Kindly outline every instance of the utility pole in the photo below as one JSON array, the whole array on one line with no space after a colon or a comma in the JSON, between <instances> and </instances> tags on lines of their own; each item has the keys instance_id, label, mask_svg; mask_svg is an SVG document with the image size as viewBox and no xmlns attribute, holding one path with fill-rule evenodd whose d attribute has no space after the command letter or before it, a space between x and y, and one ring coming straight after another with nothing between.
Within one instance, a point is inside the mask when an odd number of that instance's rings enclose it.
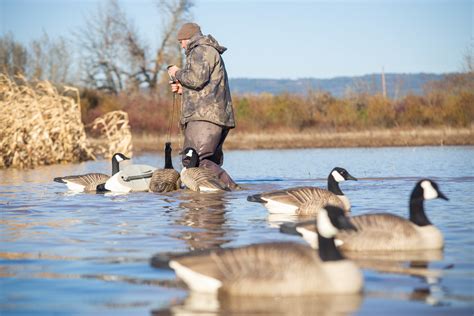
<instances>
[{"instance_id":1,"label":"utility pole","mask_svg":"<svg viewBox=\"0 0 474 316\"><path fill-rule=\"evenodd\" d=\"M381 80L382 78L382 93L384 98L386 98L386 84L384 71L384 67L382 67Z\"/></svg>"}]
</instances>

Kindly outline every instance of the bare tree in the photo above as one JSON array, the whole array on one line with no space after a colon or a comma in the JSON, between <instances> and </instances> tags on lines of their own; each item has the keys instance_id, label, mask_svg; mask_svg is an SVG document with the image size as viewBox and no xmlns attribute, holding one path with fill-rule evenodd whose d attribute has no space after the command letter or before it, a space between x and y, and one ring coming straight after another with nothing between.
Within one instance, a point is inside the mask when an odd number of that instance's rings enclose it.
<instances>
[{"instance_id":1,"label":"bare tree","mask_svg":"<svg viewBox=\"0 0 474 316\"><path fill-rule=\"evenodd\" d=\"M0 38L0 72L8 75L11 77L21 74L25 74L26 67L28 59L28 55L27 50L21 43L15 41L11 33L8 33Z\"/></svg>"},{"instance_id":2,"label":"bare tree","mask_svg":"<svg viewBox=\"0 0 474 316\"><path fill-rule=\"evenodd\" d=\"M156 3L162 23L162 31L160 45L153 54L148 45L140 38L137 30L133 23L126 17L117 0L109 0L105 7L99 7L98 13L87 19L85 28L76 35L79 39L79 43L83 52L82 64L84 69L86 85L116 93L125 89L135 89L139 87L147 87L151 90L155 89L159 81L160 76L166 65L176 54L176 46L172 40L180 23L187 17L192 6L191 0L161 0Z\"/></svg>"},{"instance_id":3,"label":"bare tree","mask_svg":"<svg viewBox=\"0 0 474 316\"><path fill-rule=\"evenodd\" d=\"M66 40L62 37L52 41L45 32L40 39L32 41L30 48L30 59L28 63L28 71L30 79L46 80L58 83L64 83L69 81L69 79L72 61L72 53Z\"/></svg>"}]
</instances>

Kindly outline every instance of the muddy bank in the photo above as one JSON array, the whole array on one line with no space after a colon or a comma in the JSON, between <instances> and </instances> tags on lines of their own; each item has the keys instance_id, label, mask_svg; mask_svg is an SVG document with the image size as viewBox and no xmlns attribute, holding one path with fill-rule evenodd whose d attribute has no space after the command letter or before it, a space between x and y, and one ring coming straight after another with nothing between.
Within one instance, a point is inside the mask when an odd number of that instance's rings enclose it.
<instances>
[{"instance_id":1,"label":"muddy bank","mask_svg":"<svg viewBox=\"0 0 474 316\"><path fill-rule=\"evenodd\" d=\"M474 145L474 129L470 128L460 129L455 129L447 128L445 129L420 129L402 130L396 129L341 132L328 132L314 131L292 132L264 132L259 134L253 133L240 133L236 130L231 132L228 137L225 144L225 149L274 149L344 147L379 147L402 146L423 146ZM162 151L166 140L166 136L150 135L133 135L133 143L134 151L138 152L149 151ZM181 148L182 140L178 135L174 135L171 139L174 149Z\"/></svg>"}]
</instances>

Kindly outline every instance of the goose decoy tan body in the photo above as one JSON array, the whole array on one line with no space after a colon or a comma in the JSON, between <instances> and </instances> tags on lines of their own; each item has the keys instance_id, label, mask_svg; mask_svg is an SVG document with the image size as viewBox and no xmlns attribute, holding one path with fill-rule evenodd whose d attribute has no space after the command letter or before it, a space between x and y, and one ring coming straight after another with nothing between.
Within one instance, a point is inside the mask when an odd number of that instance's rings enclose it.
<instances>
[{"instance_id":1,"label":"goose decoy tan body","mask_svg":"<svg viewBox=\"0 0 474 316\"><path fill-rule=\"evenodd\" d=\"M328 190L315 187L298 187L281 190L267 192L259 194L248 196L247 201L261 203L267 208L270 213L281 213L301 215L317 214L318 210L327 205L331 205L339 207L349 213L351 206L349 201L339 187L339 183L346 180L358 180L349 174L344 168L336 167L331 172L328 177Z\"/></svg>"},{"instance_id":2,"label":"goose decoy tan body","mask_svg":"<svg viewBox=\"0 0 474 316\"><path fill-rule=\"evenodd\" d=\"M387 213L380 213L360 215L351 217L351 221L358 230L353 232L341 231L336 236L336 244L341 249L347 251L395 251L418 250L443 249L444 243L444 239L441 231L430 222L427 217L424 210L423 201L438 198L449 200L439 189L437 185L433 180L425 179L418 182L411 194L410 201L409 220L393 214ZM314 247L318 247L315 242L317 239L314 225L309 222L295 224L282 224L281 231L291 233L299 234Z\"/></svg>"},{"instance_id":3,"label":"goose decoy tan body","mask_svg":"<svg viewBox=\"0 0 474 316\"><path fill-rule=\"evenodd\" d=\"M283 242L251 245L238 248L233 248L213 250L201 253L179 255L175 257L171 255L156 255L152 260L152 265L156 267L169 267L175 270L177 276L185 282L191 290L198 292L239 296L295 296L319 294L346 294L357 293L361 291L363 284L362 274L353 262L344 258L334 244L334 236L339 229L354 229L349 220L341 209L328 206L328 210L322 209L318 214L319 248L318 252L307 246L296 243Z\"/></svg>"},{"instance_id":4,"label":"goose decoy tan body","mask_svg":"<svg viewBox=\"0 0 474 316\"><path fill-rule=\"evenodd\" d=\"M70 190L77 192L90 192L101 191L100 186L98 189L98 186L102 185L111 177L107 175L100 173L87 173L89 174L78 175L74 175L54 178L54 181L65 184L68 188ZM115 153L112 157L111 161L112 163L112 176L120 171L120 163L125 160L129 160L130 159L121 153Z\"/></svg>"},{"instance_id":5,"label":"goose decoy tan body","mask_svg":"<svg viewBox=\"0 0 474 316\"><path fill-rule=\"evenodd\" d=\"M180 174L181 178L181 182L188 188L193 191L200 192L228 191L230 190L218 177L214 172L208 169L199 166L199 158L196 150L192 148L187 148L183 151L186 156L190 158L189 166L183 168Z\"/></svg>"},{"instance_id":6,"label":"goose decoy tan body","mask_svg":"<svg viewBox=\"0 0 474 316\"><path fill-rule=\"evenodd\" d=\"M181 181L180 180L180 174L173 168L172 161L172 150L170 142L166 142L165 147L165 164L163 169L158 169L153 172L150 182L149 186L149 190L153 192L168 192L176 190L180 188Z\"/></svg>"}]
</instances>

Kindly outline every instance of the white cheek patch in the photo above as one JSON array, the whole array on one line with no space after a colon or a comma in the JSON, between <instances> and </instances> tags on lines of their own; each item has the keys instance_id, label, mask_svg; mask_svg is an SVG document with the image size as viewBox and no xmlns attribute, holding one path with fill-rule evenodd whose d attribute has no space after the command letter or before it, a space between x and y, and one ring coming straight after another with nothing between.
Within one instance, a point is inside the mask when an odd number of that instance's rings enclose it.
<instances>
[{"instance_id":1,"label":"white cheek patch","mask_svg":"<svg viewBox=\"0 0 474 316\"><path fill-rule=\"evenodd\" d=\"M438 197L438 193L437 192L433 187L430 181L426 181L426 180L421 183L421 187L423 188L423 196L425 200L427 200L434 199Z\"/></svg>"},{"instance_id":2,"label":"white cheek patch","mask_svg":"<svg viewBox=\"0 0 474 316\"><path fill-rule=\"evenodd\" d=\"M192 150L189 150L186 154L187 157L192 157Z\"/></svg>"},{"instance_id":3,"label":"white cheek patch","mask_svg":"<svg viewBox=\"0 0 474 316\"><path fill-rule=\"evenodd\" d=\"M116 157L115 155L115 158L117 162L121 162L125 160L121 157L117 155Z\"/></svg>"},{"instance_id":4,"label":"white cheek patch","mask_svg":"<svg viewBox=\"0 0 474 316\"><path fill-rule=\"evenodd\" d=\"M334 170L331 174L334 178L336 182L341 182L345 181L344 177L342 176L341 175L338 171Z\"/></svg>"},{"instance_id":5,"label":"white cheek patch","mask_svg":"<svg viewBox=\"0 0 474 316\"><path fill-rule=\"evenodd\" d=\"M332 224L325 209L321 209L318 214L317 221L317 228L320 235L326 238L331 238L335 236L338 231L336 227Z\"/></svg>"}]
</instances>

